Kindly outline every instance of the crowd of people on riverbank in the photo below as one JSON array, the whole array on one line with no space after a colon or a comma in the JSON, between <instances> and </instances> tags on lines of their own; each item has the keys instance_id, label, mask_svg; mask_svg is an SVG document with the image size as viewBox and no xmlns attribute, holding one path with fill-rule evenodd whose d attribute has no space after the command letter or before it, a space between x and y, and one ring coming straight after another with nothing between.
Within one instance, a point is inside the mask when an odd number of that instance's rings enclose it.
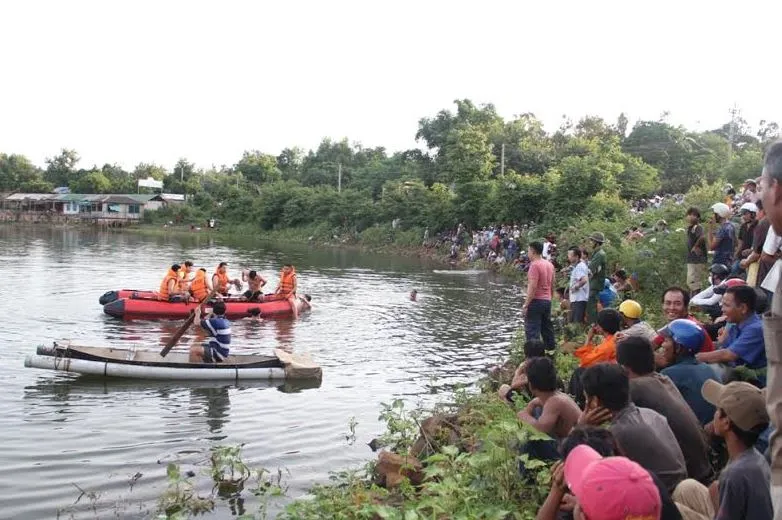
<instances>
[{"instance_id":1,"label":"crowd of people on riverbank","mask_svg":"<svg viewBox=\"0 0 782 520\"><path fill-rule=\"evenodd\" d=\"M664 323L648 323L643 319L644 309L632 296L637 287L625 273L609 275L602 233L589 235L586 251L579 245L568 249L569 276L564 292L570 322L589 328L586 343L556 345L551 315L557 269L545 256L541 240L529 243L528 285L522 311L525 318L525 360L516 370L511 384L500 387L499 396L513 404L520 393L530 398L518 415L520 421L550 436L550 440L528 440L522 450L531 458L555 461L551 490L537 517L541 520L569 517L593 519L735 519L770 520L782 516L782 440L777 434L782 424L782 299L779 295L782 254L782 141L767 149L762 177L746 181L740 193L726 189L725 199L710 206L711 217L704 227L698 208L687 209L687 257L682 259L682 276L686 273L687 287L670 286L659 293ZM574 354L579 364L569 381L561 382L551 355L557 349ZM599 296L609 279L616 293L615 303L604 305Z\"/></svg>"}]
</instances>

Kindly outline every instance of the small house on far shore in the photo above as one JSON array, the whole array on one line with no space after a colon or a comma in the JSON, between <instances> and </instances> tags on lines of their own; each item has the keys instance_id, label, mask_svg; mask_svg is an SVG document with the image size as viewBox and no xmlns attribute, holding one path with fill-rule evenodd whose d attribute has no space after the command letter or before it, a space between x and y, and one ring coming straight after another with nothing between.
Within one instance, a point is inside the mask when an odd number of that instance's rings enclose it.
<instances>
[{"instance_id":1,"label":"small house on far shore","mask_svg":"<svg viewBox=\"0 0 782 520\"><path fill-rule=\"evenodd\" d=\"M49 194L31 193L11 193L0 198L0 220L36 221L51 221L55 222L72 221L91 221L105 225L121 225L140 221L145 211L155 211L169 204L160 194L95 194L53 193Z\"/></svg>"}]
</instances>

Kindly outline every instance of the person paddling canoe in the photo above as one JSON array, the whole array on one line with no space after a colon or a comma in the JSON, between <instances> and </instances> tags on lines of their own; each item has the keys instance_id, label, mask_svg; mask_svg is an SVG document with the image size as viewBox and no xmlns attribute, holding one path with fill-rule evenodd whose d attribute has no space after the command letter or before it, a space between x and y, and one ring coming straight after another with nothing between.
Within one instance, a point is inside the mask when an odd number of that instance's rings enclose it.
<instances>
[{"instance_id":1,"label":"person paddling canoe","mask_svg":"<svg viewBox=\"0 0 782 520\"><path fill-rule=\"evenodd\" d=\"M280 280L274 294L277 295L278 299L286 299L290 303L294 318L298 318L298 307L296 299L297 281L296 271L292 264L285 264L282 269L280 276Z\"/></svg>"},{"instance_id":2,"label":"person paddling canoe","mask_svg":"<svg viewBox=\"0 0 782 520\"><path fill-rule=\"evenodd\" d=\"M243 295L246 300L252 302L258 302L263 300L262 287L266 285L267 281L254 270L244 270L242 273L242 281L247 282L248 284L248 289Z\"/></svg>"},{"instance_id":3,"label":"person paddling canoe","mask_svg":"<svg viewBox=\"0 0 782 520\"><path fill-rule=\"evenodd\" d=\"M185 298L185 294L181 291L179 273L181 266L178 264L173 264L166 274L160 285L158 296L160 300L174 302L183 301Z\"/></svg>"},{"instance_id":4,"label":"person paddling canoe","mask_svg":"<svg viewBox=\"0 0 782 520\"><path fill-rule=\"evenodd\" d=\"M190 363L221 363L228 357L230 349L231 337L231 333L230 322L225 318L226 306L223 301L216 301L212 308L212 313L201 321L201 307L199 306L195 309L194 322L196 323L209 334L210 339L202 345L191 345L190 350L189 359Z\"/></svg>"},{"instance_id":5,"label":"person paddling canoe","mask_svg":"<svg viewBox=\"0 0 782 520\"><path fill-rule=\"evenodd\" d=\"M231 283L235 285L239 288L241 288L241 281L238 279L231 280L227 272L228 262L220 262L212 278L212 285L219 295L228 296Z\"/></svg>"}]
</instances>

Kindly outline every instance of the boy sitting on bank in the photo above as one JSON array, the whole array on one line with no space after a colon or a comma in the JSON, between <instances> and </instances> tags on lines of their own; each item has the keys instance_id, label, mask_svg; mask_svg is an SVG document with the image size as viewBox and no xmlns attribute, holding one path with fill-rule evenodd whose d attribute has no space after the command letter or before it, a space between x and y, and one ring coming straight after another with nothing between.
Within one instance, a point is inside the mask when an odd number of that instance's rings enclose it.
<instances>
[{"instance_id":1,"label":"boy sitting on bank","mask_svg":"<svg viewBox=\"0 0 782 520\"><path fill-rule=\"evenodd\" d=\"M522 422L531 426L537 430L558 439L566 437L577 422L582 412L573 399L567 394L557 389L558 380L556 369L552 360L546 357L537 357L530 360L526 368L526 374L530 391L534 397L522 411L518 412L518 417Z\"/></svg>"}]
</instances>

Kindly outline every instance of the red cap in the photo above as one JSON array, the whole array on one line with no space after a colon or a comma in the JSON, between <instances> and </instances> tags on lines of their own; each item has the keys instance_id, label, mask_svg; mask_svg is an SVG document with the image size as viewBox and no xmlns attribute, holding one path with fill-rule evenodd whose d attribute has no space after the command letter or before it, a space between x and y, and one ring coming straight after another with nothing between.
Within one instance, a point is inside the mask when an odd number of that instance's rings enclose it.
<instances>
[{"instance_id":1,"label":"red cap","mask_svg":"<svg viewBox=\"0 0 782 520\"><path fill-rule=\"evenodd\" d=\"M568 486L575 496L586 518L604 520L659 520L661 513L661 499L658 489L649 473L638 464L624 457L611 457L603 458L593 449L586 445L580 445L571 451L565 462L564 475Z\"/></svg>"}]
</instances>

